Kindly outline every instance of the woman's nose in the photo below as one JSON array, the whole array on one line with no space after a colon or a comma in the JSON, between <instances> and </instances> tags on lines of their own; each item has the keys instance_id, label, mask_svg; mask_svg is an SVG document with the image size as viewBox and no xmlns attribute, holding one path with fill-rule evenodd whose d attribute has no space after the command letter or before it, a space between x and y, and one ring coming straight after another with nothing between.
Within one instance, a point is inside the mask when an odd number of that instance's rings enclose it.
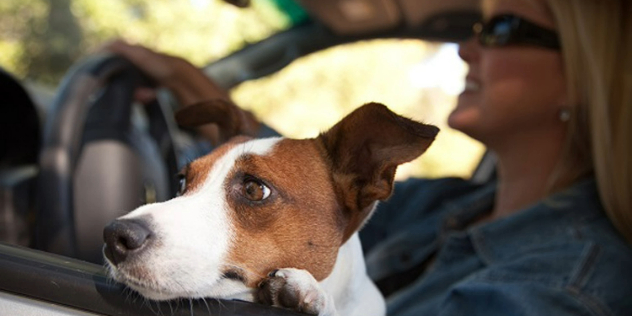
<instances>
[{"instance_id":1,"label":"woman's nose","mask_svg":"<svg viewBox=\"0 0 632 316\"><path fill-rule=\"evenodd\" d=\"M477 36L471 36L468 40L459 43L459 48L458 53L460 58L467 63L471 63L475 61L479 58L480 54L481 47L476 37Z\"/></svg>"}]
</instances>

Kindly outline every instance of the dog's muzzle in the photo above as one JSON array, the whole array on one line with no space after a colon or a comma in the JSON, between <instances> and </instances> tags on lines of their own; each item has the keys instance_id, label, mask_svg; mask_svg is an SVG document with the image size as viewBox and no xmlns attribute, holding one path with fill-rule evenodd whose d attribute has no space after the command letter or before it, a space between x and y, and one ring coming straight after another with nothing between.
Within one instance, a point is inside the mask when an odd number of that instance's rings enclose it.
<instances>
[{"instance_id":1,"label":"dog's muzzle","mask_svg":"<svg viewBox=\"0 0 632 316\"><path fill-rule=\"evenodd\" d=\"M137 254L143 251L150 243L152 239L152 235L151 231L144 222L136 220L129 220L123 219L121 220L115 220L106 226L103 232L103 236L105 244L104 250L104 254L111 263L117 265L123 262L129 257Z\"/></svg>"}]
</instances>

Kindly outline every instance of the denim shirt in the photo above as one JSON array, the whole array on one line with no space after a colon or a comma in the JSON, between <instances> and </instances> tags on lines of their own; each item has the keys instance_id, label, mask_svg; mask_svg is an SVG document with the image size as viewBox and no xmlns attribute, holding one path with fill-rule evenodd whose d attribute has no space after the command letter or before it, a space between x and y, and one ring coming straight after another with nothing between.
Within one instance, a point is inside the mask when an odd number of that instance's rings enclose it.
<instances>
[{"instance_id":1,"label":"denim shirt","mask_svg":"<svg viewBox=\"0 0 632 316\"><path fill-rule=\"evenodd\" d=\"M496 184L476 185L460 179L451 178L434 180L413 179L397 184L392 198L380 205L361 233L369 275L378 282L393 276L402 276L407 285L387 297L388 315L632 315L632 249L617 232L603 212L593 179L585 180L570 187L510 216L487 223L468 224L492 209ZM414 277L408 272L423 267Z\"/></svg>"}]
</instances>

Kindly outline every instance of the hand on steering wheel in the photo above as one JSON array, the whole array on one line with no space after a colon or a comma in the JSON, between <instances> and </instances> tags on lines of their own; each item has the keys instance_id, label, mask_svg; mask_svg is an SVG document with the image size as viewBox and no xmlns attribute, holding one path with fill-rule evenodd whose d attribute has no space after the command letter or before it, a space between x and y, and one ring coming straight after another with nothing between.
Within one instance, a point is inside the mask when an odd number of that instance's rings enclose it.
<instances>
[{"instance_id":1,"label":"hand on steering wheel","mask_svg":"<svg viewBox=\"0 0 632 316\"><path fill-rule=\"evenodd\" d=\"M199 126L198 131L201 135L208 139L215 145L219 144L236 135L244 135L255 136L258 129L259 123L250 112L241 109L232 102L227 92L218 86L199 69L184 59L156 52L143 46L130 44L120 40L115 40L105 45L104 50L120 55L128 59L140 69L155 82L157 86L163 87L172 91L183 109L195 104L198 109L201 103L209 111L216 114L208 123L214 123ZM151 87L137 89L135 95L136 99L141 102L146 103L155 99L155 90ZM226 117L217 117L218 113Z\"/></svg>"}]
</instances>

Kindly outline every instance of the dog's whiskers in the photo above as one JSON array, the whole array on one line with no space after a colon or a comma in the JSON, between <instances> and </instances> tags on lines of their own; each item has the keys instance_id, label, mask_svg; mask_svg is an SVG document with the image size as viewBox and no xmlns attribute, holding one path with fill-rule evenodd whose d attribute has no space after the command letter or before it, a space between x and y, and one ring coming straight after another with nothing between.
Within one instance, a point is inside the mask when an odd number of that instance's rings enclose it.
<instances>
[{"instance_id":1,"label":"dog's whiskers","mask_svg":"<svg viewBox=\"0 0 632 316\"><path fill-rule=\"evenodd\" d=\"M157 315L164 315L161 308L161 303L159 302L153 301L156 303ZM150 302L150 306L151 304L153 302Z\"/></svg>"},{"instance_id":2,"label":"dog's whiskers","mask_svg":"<svg viewBox=\"0 0 632 316\"><path fill-rule=\"evenodd\" d=\"M171 316L172 315L175 313L175 312L172 305L171 306L172 301L167 301L168 306L169 306Z\"/></svg>"},{"instance_id":3,"label":"dog's whiskers","mask_svg":"<svg viewBox=\"0 0 632 316\"><path fill-rule=\"evenodd\" d=\"M153 313L157 315L163 315L161 310L160 308L160 304L161 303L157 302L156 303L157 310L154 310L153 306L152 308L152 302L154 302L154 301L146 299L144 299L143 305L146 301L147 305L152 312Z\"/></svg>"},{"instance_id":4,"label":"dog's whiskers","mask_svg":"<svg viewBox=\"0 0 632 316\"><path fill-rule=\"evenodd\" d=\"M126 302L130 302L132 300L134 292L128 287L125 287L123 291L123 292L125 295L125 300Z\"/></svg>"},{"instance_id":5,"label":"dog's whiskers","mask_svg":"<svg viewBox=\"0 0 632 316\"><path fill-rule=\"evenodd\" d=\"M201 298L202 302L204 303L207 308L207 310L210 316L211 312L210 305L209 307L207 300L206 302L206 298Z\"/></svg>"}]
</instances>

